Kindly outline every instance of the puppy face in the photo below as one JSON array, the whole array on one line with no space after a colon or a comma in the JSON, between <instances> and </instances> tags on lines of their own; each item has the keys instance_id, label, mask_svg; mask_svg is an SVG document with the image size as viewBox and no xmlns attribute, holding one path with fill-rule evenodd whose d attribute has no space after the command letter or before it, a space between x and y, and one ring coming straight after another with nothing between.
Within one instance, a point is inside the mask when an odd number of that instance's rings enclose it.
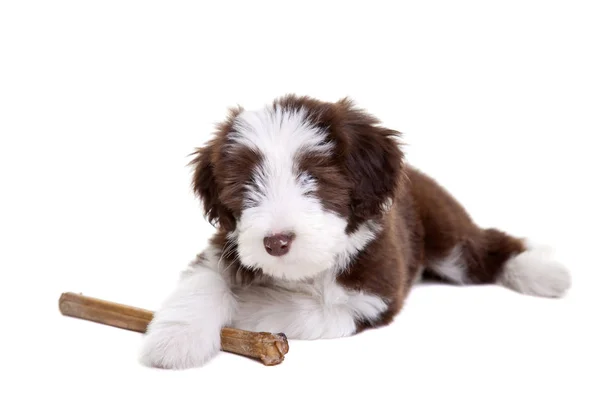
<instances>
[{"instance_id":1,"label":"puppy face","mask_svg":"<svg viewBox=\"0 0 600 400\"><path fill-rule=\"evenodd\" d=\"M235 244L238 258L244 267L259 270L268 275L289 280L305 279L329 268L342 268L359 249L375 237L386 207L391 204L400 185L402 154L395 139L396 132L379 127L376 119L357 109L346 99L331 104L304 97L286 96L259 110L247 111L240 108L232 110L227 120L220 124L214 138L204 147L197 150L193 163L195 170L193 183L195 191L202 200L207 218L222 229Z\"/></svg>"}]
</instances>

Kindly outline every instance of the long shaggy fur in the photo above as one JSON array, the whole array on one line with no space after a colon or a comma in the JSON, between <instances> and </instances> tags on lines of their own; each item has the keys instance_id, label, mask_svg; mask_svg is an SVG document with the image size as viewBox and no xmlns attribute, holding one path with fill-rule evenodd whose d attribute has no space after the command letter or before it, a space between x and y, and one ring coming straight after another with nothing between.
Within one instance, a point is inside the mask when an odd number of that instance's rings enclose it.
<instances>
[{"instance_id":1,"label":"long shaggy fur","mask_svg":"<svg viewBox=\"0 0 600 400\"><path fill-rule=\"evenodd\" d=\"M284 333L292 339L336 338L387 325L400 312L410 289L425 273L456 285L496 283L523 294L547 297L562 297L571 285L568 269L524 240L496 229L478 227L463 208L441 185L405 161L399 132L382 126L376 118L346 99L331 103L289 94L258 110L232 109L208 143L196 150L191 165L194 171L192 184L208 220L217 230L205 248L184 272L177 287L156 314L148 330L140 358L145 365L166 368L186 368L202 366L218 352L219 330L225 326ZM267 238L286 237L285 245L275 253L265 243L280 243Z\"/></svg>"}]
</instances>

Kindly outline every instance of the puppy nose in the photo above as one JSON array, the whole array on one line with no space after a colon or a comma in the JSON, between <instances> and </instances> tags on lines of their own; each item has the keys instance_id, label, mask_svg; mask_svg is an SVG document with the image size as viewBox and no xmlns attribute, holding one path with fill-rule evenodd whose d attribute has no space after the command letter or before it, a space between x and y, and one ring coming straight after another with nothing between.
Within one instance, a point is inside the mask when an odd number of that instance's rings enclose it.
<instances>
[{"instance_id":1,"label":"puppy nose","mask_svg":"<svg viewBox=\"0 0 600 400\"><path fill-rule=\"evenodd\" d=\"M288 253L293 239L293 235L289 234L277 234L265 237L263 241L267 253L273 256L282 256Z\"/></svg>"}]
</instances>

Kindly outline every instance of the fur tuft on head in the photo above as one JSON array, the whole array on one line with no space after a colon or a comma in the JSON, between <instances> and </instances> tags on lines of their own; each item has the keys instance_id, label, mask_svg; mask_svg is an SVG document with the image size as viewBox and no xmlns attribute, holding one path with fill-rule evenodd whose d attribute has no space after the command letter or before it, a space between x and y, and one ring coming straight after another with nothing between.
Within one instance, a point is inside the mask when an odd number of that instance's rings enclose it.
<instances>
[{"instance_id":1,"label":"fur tuft on head","mask_svg":"<svg viewBox=\"0 0 600 400\"><path fill-rule=\"evenodd\" d=\"M379 126L379 120L355 106L348 97L335 102L323 102L304 96L286 95L259 110L232 109L224 122L220 123L214 137L204 147L197 149L192 165L194 169L193 189L203 203L206 217L214 225L225 231L234 242L239 259L245 267L286 279L304 279L329 268L343 268L351 249L352 235L360 230L364 234L364 226L369 226L367 238L371 240L401 185L403 155L398 140L399 133ZM275 243L271 237L286 238L286 249L265 248L265 243Z\"/></svg>"}]
</instances>

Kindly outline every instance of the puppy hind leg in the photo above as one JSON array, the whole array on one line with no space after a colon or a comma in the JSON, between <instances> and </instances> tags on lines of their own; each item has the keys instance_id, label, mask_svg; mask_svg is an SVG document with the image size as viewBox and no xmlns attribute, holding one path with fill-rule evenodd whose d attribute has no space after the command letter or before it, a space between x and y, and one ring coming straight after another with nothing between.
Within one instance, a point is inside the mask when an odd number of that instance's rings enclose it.
<instances>
[{"instance_id":1,"label":"puppy hind leg","mask_svg":"<svg viewBox=\"0 0 600 400\"><path fill-rule=\"evenodd\" d=\"M553 258L549 252L542 248L534 246L525 240L514 237L496 229L483 229L465 240L458 241L449 252L429 265L429 270L445 280L458 284L498 284L523 294L544 297L561 297L567 292L571 285L571 276L567 268Z\"/></svg>"},{"instance_id":2,"label":"puppy hind leg","mask_svg":"<svg viewBox=\"0 0 600 400\"><path fill-rule=\"evenodd\" d=\"M567 267L554 258L551 252L546 248L535 245L526 240L521 240L521 248L517 251L507 252L502 246L502 241L507 239L499 239L500 249L494 247L492 243L496 242L496 238L504 235L495 230L487 230L486 234L488 238L488 263L499 263L498 258L502 261L499 266L499 270L494 282L517 292L528 295L552 298L563 297L570 288L572 284L571 274Z\"/></svg>"}]
</instances>

